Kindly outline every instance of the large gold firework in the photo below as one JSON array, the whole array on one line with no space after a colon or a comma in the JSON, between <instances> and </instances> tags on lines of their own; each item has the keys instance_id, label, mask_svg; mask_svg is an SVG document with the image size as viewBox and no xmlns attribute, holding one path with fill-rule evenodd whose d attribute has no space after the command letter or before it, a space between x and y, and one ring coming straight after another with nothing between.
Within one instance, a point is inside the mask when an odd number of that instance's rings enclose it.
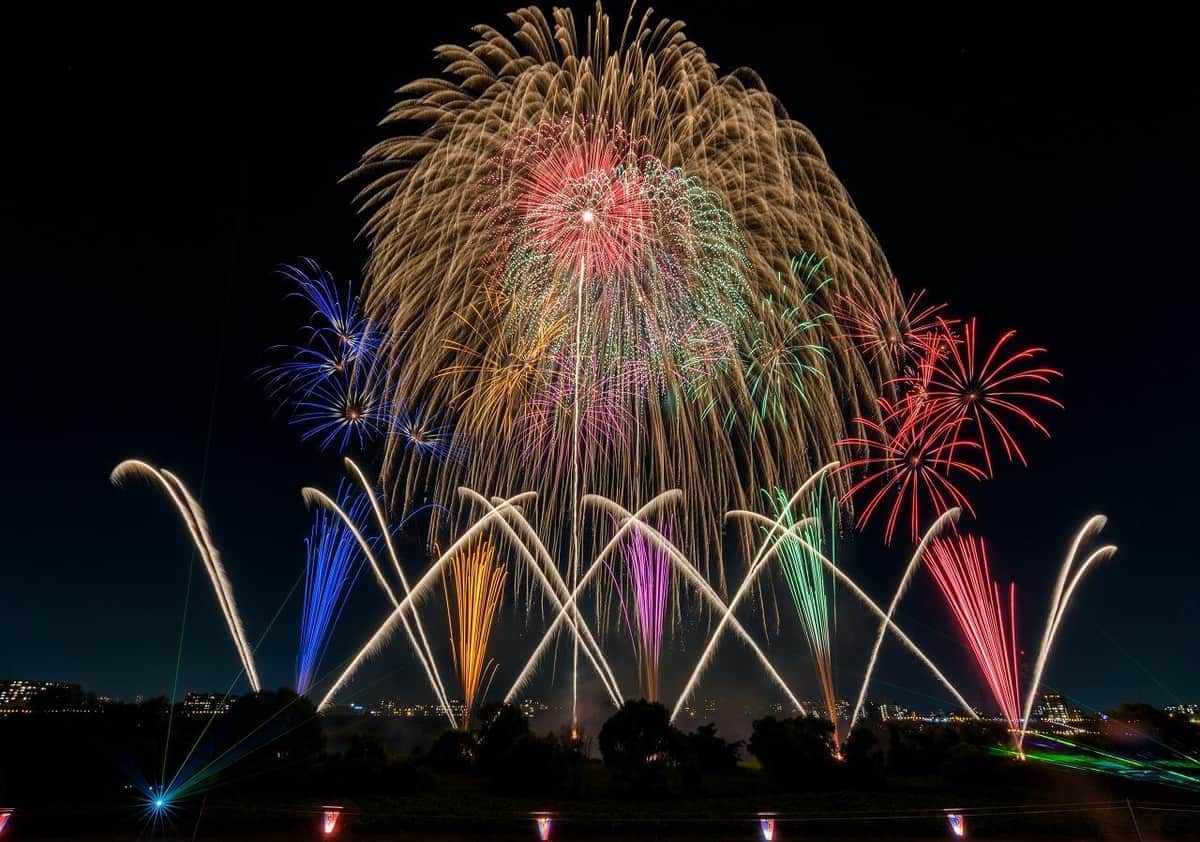
<instances>
[{"instance_id":1,"label":"large gold firework","mask_svg":"<svg viewBox=\"0 0 1200 842\"><path fill-rule=\"evenodd\" d=\"M371 252L367 270L367 308L384 334L395 404L457 414L455 459L435 468L398 440L388 443L384 474L410 498L427 490L447 503L459 484L497 495L538 491L537 522L554 548L575 525L578 494L598 493L631 505L674 486L687 495L676 524L680 545L704 564L720 556L722 511L747 507L763 488L792 487L834 457L848 417L873 414L877 385L894 375L886 354L870 361L841 336L829 313L838 295L875 296L892 275L882 251L808 129L792 119L756 74L743 68L723 75L677 21L630 16L617 32L599 5L581 28L570 10L523 9L509 15L513 36L478 25L474 44L437 49L449 78L428 78L405 85L384 123L403 131L370 149L358 170ZM644 283L605 286L637 293L600 301L593 289L604 281L591 254L610 255L617 272L654 274ZM618 250L607 252L587 238L611 207L626 208L610 225ZM682 250L641 203L671 197L671 237L692 238ZM597 139L619 134L621 154L604 158ZM563 165L560 144L576 140L580 159ZM513 195L522 183L534 183L534 194ZM824 262L792 260L801 253L821 256ZM611 308L643 309L634 318ZM595 172L574 173L580 161ZM779 360L799 362L782 372Z\"/></svg>"}]
</instances>

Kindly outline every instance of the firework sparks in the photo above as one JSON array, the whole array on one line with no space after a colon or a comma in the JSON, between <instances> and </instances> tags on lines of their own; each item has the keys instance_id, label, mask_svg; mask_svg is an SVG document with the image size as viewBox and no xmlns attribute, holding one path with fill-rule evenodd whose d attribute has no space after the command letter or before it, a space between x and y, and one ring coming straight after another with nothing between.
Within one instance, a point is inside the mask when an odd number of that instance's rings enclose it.
<instances>
[{"instance_id":1,"label":"firework sparks","mask_svg":"<svg viewBox=\"0 0 1200 842\"><path fill-rule=\"evenodd\" d=\"M938 314L947 306L923 304L924 290L918 291L906 301L896 281L892 280L875 287L854 288L835 297L833 314L842 331L840 337L854 342L872 363L884 358L892 371L900 371L905 361L919 356L928 350L941 325L952 324L938 319Z\"/></svg>"},{"instance_id":2,"label":"firework sparks","mask_svg":"<svg viewBox=\"0 0 1200 842\"><path fill-rule=\"evenodd\" d=\"M828 547L828 556L833 562L837 531L837 508L827 499L822 477L805 500L808 516L804 525L794 534L787 534L776 539L782 545L778 555L788 590L803 628L827 715L834 728L835 748L838 744L836 694L832 662L830 626L830 600L832 588L827 591L824 567L817 553ZM765 495L781 517L780 526L789 530L798 523L788 493L782 489L776 489L774 493Z\"/></svg>"},{"instance_id":3,"label":"firework sparks","mask_svg":"<svg viewBox=\"0 0 1200 842\"><path fill-rule=\"evenodd\" d=\"M203 509L184 484L172 473L139 460L127 460L116 466L111 475L111 481L118 485L131 476L139 476L158 484L164 489L185 522L197 552L204 564L247 678L253 690L257 693L261 688L251 647L248 642L233 593L232 585L228 577L220 555L213 543Z\"/></svg>"},{"instance_id":4,"label":"firework sparks","mask_svg":"<svg viewBox=\"0 0 1200 842\"><path fill-rule=\"evenodd\" d=\"M876 511L890 503L885 529L885 542L890 544L904 509L908 510L912 540L917 541L923 508L929 506L940 512L956 505L974 513L970 503L955 481L955 475L978 480L987 476L983 470L962 458L961 451L979 448L978 443L961 435L962 420L914 423L895 411L892 404L880 398L884 419L882 423L863 418L855 419L861 434L843 439L840 443L850 453L863 452L858 458L846 460L839 471L861 470L863 475L843 497L843 502L858 495L870 495L859 511L857 526L863 528Z\"/></svg>"},{"instance_id":5,"label":"firework sparks","mask_svg":"<svg viewBox=\"0 0 1200 842\"><path fill-rule=\"evenodd\" d=\"M793 487L834 456L849 414L870 414L878 388L874 370L850 342L823 357L815 348L833 348L837 327L825 316L837 292L874 289L891 274L881 251L807 129L784 115L776 99L746 73L720 76L699 47L681 35L678 24L634 18L619 39L600 8L586 26L567 10L548 18L532 7L511 16L520 35L509 40L496 30L470 48L444 47L454 80L423 80L408 86L387 120L390 126L417 126L417 134L391 136L368 152L360 169L368 239L367 308L382 336L394 406L455 407L456 435L469 436L472 454L433 475L416 465L401 441L389 441L384 471L391 484L445 501L462 485L503 493L527 489L539 493L538 530L553 548L565 545L565 525L575 529L576 490L622 500L645 499L662 488L706 488L676 520L681 544L698 549L702 568L716 561L721 514L730 503L746 507L748 488ZM613 383L624 430L577 441L580 482L563 483L543 460L528 460L531 401L557 393L575 367L592 378ZM822 271L833 279L817 292L789 282L789 261L799 244L829 259ZM766 405L753 434L723 428L728 413L749 419L750 407ZM754 395L744 370L751 357L765 362ZM795 362L822 370L794 389ZM705 412L688 406L699 392Z\"/></svg>"},{"instance_id":6,"label":"firework sparks","mask_svg":"<svg viewBox=\"0 0 1200 842\"><path fill-rule=\"evenodd\" d=\"M622 541L621 547L625 562L631 596L632 614L626 609L625 621L630 633L639 667L639 683L643 696L650 701L659 701L659 667L671 574L671 560L662 548L650 543L642 532L636 530ZM671 538L672 528L669 522L660 529L667 539Z\"/></svg>"},{"instance_id":7,"label":"firework sparks","mask_svg":"<svg viewBox=\"0 0 1200 842\"><path fill-rule=\"evenodd\" d=\"M453 659L461 681L464 700L463 729L467 727L478 694L489 673L494 671L496 665L488 658L487 650L497 611L499 607L507 574L503 566L495 563L495 547L486 541L467 549L454 557L450 564L451 576L443 582Z\"/></svg>"},{"instance_id":8,"label":"firework sparks","mask_svg":"<svg viewBox=\"0 0 1200 842\"><path fill-rule=\"evenodd\" d=\"M939 340L927 345L925 362L918 373L899 379L912 388L910 402L920 405L918 410L899 408L911 418L920 417L922 424L933 425L961 422L971 427L981 450L987 475L993 475L992 440L998 439L1006 458L1027 464L1025 454L1010 426L1012 421L1021 422L1048 436L1048 430L1032 411L1037 406L1064 407L1061 402L1041 390L1053 380L1062 376L1058 370L1034 365L1031 361L1046 349L1030 347L1014 351L1008 345L1016 335L1015 330L1004 333L986 354L979 354L977 320L973 317L963 326L961 340L952 336L950 325L939 319Z\"/></svg>"},{"instance_id":9,"label":"firework sparks","mask_svg":"<svg viewBox=\"0 0 1200 842\"><path fill-rule=\"evenodd\" d=\"M300 645L296 670L296 693L302 695L308 692L328 646L330 634L341 614L351 589L362 570L364 559L355 536L338 515L326 509L318 509L315 514L310 536L306 540L306 574L301 623ZM369 511L366 499L361 496L354 500L344 492L339 495L339 506L353 522L361 522Z\"/></svg>"},{"instance_id":10,"label":"firework sparks","mask_svg":"<svg viewBox=\"0 0 1200 842\"><path fill-rule=\"evenodd\" d=\"M938 537L929 545L925 562L945 598L992 693L993 697L1010 728L1015 745L1020 752L1021 707L1016 634L1015 585L1010 585L1006 610L999 586L992 580L984 540L968 535Z\"/></svg>"},{"instance_id":11,"label":"firework sparks","mask_svg":"<svg viewBox=\"0 0 1200 842\"><path fill-rule=\"evenodd\" d=\"M353 446L360 450L389 431L394 408L383 387L383 367L379 361L379 336L361 312L350 285L340 294L333 276L308 259L300 266L284 266L279 273L297 286L292 295L306 301L312 312L303 330L304 343L279 349L288 353L290 360L262 370L269 393L293 408L292 422L303 429L302 440L317 440L321 448L344 451Z\"/></svg>"}]
</instances>

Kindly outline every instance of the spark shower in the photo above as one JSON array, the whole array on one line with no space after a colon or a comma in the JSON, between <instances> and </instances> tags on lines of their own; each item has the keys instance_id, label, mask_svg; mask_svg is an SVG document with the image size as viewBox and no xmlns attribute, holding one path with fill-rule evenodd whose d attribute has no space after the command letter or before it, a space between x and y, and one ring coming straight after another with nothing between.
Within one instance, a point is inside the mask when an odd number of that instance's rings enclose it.
<instances>
[{"instance_id":1,"label":"spark shower","mask_svg":"<svg viewBox=\"0 0 1200 842\"><path fill-rule=\"evenodd\" d=\"M1024 683L1016 659L1015 585L1002 598L981 540L956 533L971 486L1028 459L1022 437L1049 434L1047 413L1063 407L1049 390L1061 373L1040 361L1046 351L903 288L813 136L748 68L723 75L678 23L644 14L614 23L598 5L588 18L530 8L511 13L512 36L482 25L471 45L438 48L445 76L408 83L383 122L389 136L367 151L355 173L370 253L360 297L311 260L281 270L312 312L296 344L275 347L262 379L308 442L344 454L355 490L302 491L315 510L307 563L297 684L327 708L400 628L449 723L458 726L430 635L443 627L469 712L496 685L513 700L549 653L566 646L573 722L577 717L580 670L594 672L607 699L619 706L630 684L651 698L673 697L673 718L696 691L727 630L747 646L767 677L798 711L802 705L785 675L811 671L820 692L819 715L834 719L837 677L831 657L836 595L844 590L880 624L850 724L860 713L884 637L896 636L966 713L977 710L894 619L897 605L923 565L936 583L1021 751L1032 701L1068 604L1086 570L1116 549L1107 546L1076 562L1104 518L1090 519L1073 543L1053 593L1033 676ZM158 481L177 508L209 573L242 666L254 690L260 683L230 582L199 505L174 474L129 461L114 470L113 481L136 474ZM878 540L913 547L886 610L837 564L839 542ZM373 579L391 606L372 635L325 674L319 672L350 591ZM520 669L497 663L488 648L506 596L543 630ZM803 646L775 644L773 657L737 614L743 605L772 603L784 592L803 634ZM706 618L708 633L697 659L674 652L665 643L685 614ZM400 557L394 535L422 507L431 562ZM638 670L634 682L618 674L601 643L613 627L629 638ZM687 676L679 695L665 693L662 671ZM359 457L379 458L378 485L357 466ZM446 607L444 624L421 618L425 602Z\"/></svg>"}]
</instances>

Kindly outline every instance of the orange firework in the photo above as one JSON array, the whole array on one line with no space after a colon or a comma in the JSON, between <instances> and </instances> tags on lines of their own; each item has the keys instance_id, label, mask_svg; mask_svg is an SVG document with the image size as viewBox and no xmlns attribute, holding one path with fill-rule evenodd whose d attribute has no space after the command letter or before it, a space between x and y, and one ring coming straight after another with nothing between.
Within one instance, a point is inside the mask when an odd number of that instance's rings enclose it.
<instances>
[{"instance_id":1,"label":"orange firework","mask_svg":"<svg viewBox=\"0 0 1200 842\"><path fill-rule=\"evenodd\" d=\"M503 565L495 563L496 551L492 544L486 541L474 545L452 560L450 581L443 580L452 657L462 685L464 706L463 729L468 725L476 697L484 680L494 673L496 665L486 654L495 618L500 605L507 572ZM454 591L452 606L451 583Z\"/></svg>"}]
</instances>

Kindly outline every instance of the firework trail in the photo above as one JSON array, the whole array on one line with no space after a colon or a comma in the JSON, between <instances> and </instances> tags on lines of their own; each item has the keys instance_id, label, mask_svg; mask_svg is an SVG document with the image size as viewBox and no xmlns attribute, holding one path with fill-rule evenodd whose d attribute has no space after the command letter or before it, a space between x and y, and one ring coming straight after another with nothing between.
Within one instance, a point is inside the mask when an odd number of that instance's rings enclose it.
<instances>
[{"instance_id":1,"label":"firework trail","mask_svg":"<svg viewBox=\"0 0 1200 842\"><path fill-rule=\"evenodd\" d=\"M596 556L567 601L561 606L505 697L505 701L511 702L529 680L549 645L555 638L560 625L578 614L576 602L580 595L591 583L591 579L603 569L609 555L617 550L630 531L636 529L642 532L653 546L667 554L673 566L682 576L684 582L692 586L713 611L725 611L727 606L705 577L678 549L672 542L645 520L653 511L668 502L678 500L683 494L677 489L659 494L632 514L615 502L597 495L588 495L583 499L605 510L621 525ZM755 640L735 618L730 615L728 622L735 634L747 644L765 671L797 709L802 709L798 699L763 652Z\"/></svg>"},{"instance_id":2,"label":"firework trail","mask_svg":"<svg viewBox=\"0 0 1200 842\"><path fill-rule=\"evenodd\" d=\"M395 441L388 442L384 476L407 495L448 499L460 485L508 495L526 489L538 492L537 530L558 554L577 525L578 495L595 492L612 499L645 499L662 488L705 488L676 519L679 542L697 549L703 569L718 555L720 516L729 503L745 506L748 488L793 487L833 456L848 414L872 415L879 380L894 373L867 361L852 342L834 343L837 329L828 315L836 295L883 295L876 278L892 277L881 250L807 129L791 119L751 70L722 76L676 22L631 17L619 34L599 7L585 27L571 12L524 9L509 16L518 32L512 39L487 26L472 47L442 47L451 76L408 84L385 122L398 132L368 151L359 170L370 251L366 306L382 335L393 404L453 408L459 415L454 435L474 444L460 462L430 475ZM822 272L833 279L816 291L792 280L791 257L800 250L828 257ZM554 442L530 461L528 417L549 403L558 422L533 429ZM796 361L812 370L800 390L789 385ZM597 437L587 434L590 406L606 425ZM781 348L798 348L797 360L769 358ZM767 363L761 376L745 376L755 359ZM725 418L753 419L760 420L727 430ZM579 481L559 482L577 470Z\"/></svg>"},{"instance_id":3,"label":"firework trail","mask_svg":"<svg viewBox=\"0 0 1200 842\"><path fill-rule=\"evenodd\" d=\"M836 580L846 586L872 613L876 615L907 649L915 655L932 673L969 715L978 719L978 714L948 679L928 657L895 623L889 614L884 612L849 576L821 553L818 548L813 547L793 531L785 529L779 521L773 521L769 518L755 512L744 510L731 510L726 516L745 518L764 527L771 533L783 538L792 538L804 544L807 551L813 555ZM782 546L781 541L775 541L772 552ZM697 671L704 665L702 661L697 667Z\"/></svg>"},{"instance_id":4,"label":"firework trail","mask_svg":"<svg viewBox=\"0 0 1200 842\"><path fill-rule=\"evenodd\" d=\"M735 620L734 613L741 602L751 591L759 573L766 568L767 562L778 553L782 546L781 539L776 536L776 531L790 514L792 509L816 483L822 480L824 476L837 467L838 463L834 462L826 465L812 475L786 502L780 515L773 522L767 521L772 525L757 550L742 583L729 601L720 619L710 635L705 648L701 654L678 699L671 717L673 721L698 684L702 674L711 661L726 625ZM787 537L808 526L810 520L806 518L791 523L783 535ZM803 707L797 704L798 709L805 714ZM735 512L726 514L727 519Z\"/></svg>"},{"instance_id":5,"label":"firework trail","mask_svg":"<svg viewBox=\"0 0 1200 842\"><path fill-rule=\"evenodd\" d=\"M392 636L398 626L407 623L407 613L416 613L416 602L426 596L454 556L487 528L501 525L506 517L513 515L520 505L536 497L535 492L526 492L485 506L486 512L471 524L434 562L395 605L392 612L354 656L328 690L318 705L318 711L327 709L337 692L349 682L367 660L377 654ZM613 673L589 633L585 633L581 645L597 671L607 684ZM552 601L557 600L553 586L524 544L519 544L520 555L530 567ZM336 503L317 489L306 488L301 491L307 503L323 505L336 511ZM465 488L460 490L463 496L486 503L484 498ZM582 634L571 619L567 625L575 635ZM614 705L619 706L621 696L617 693L613 695ZM416 651L420 651L410 634L410 641ZM360 547L365 546L365 541L360 538ZM565 605L560 611L560 617L566 610Z\"/></svg>"},{"instance_id":6,"label":"firework trail","mask_svg":"<svg viewBox=\"0 0 1200 842\"><path fill-rule=\"evenodd\" d=\"M347 459L347 466L355 472L367 491L367 499L371 500L393 563L405 592L404 601L399 600L370 545L349 514L339 506L337 502L319 490L310 488L302 489L302 497L308 505L320 505L338 517L346 529L354 538L361 552L368 562L378 582L395 608L394 618L398 618L423 669L443 712L453 725L457 724L453 717L448 698L417 611L414 607L408 607L412 620L402 611L402 606L408 606L411 591L393 547L389 530L378 503L371 495L369 484L351 460ZM322 708L329 702L333 692L331 688L318 707ZM349 677L351 670L347 670L334 688ZM351 664L356 668L362 657L369 653L360 652L360 657ZM383 638L377 641L376 648L382 645ZM412 629L415 623L417 633Z\"/></svg>"},{"instance_id":7,"label":"firework trail","mask_svg":"<svg viewBox=\"0 0 1200 842\"><path fill-rule=\"evenodd\" d=\"M1117 550L1116 545L1106 545L1089 554L1082 562L1076 565L1078 554L1084 543L1097 535L1107 523L1107 517L1098 514L1089 518L1076 534L1062 565L1052 594L1049 614L1040 644L1030 685L1021 716L1021 732L1017 750L1021 750L1034 701L1055 639L1065 613L1075 590L1084 576L1093 564L1111 557Z\"/></svg>"},{"instance_id":8,"label":"firework trail","mask_svg":"<svg viewBox=\"0 0 1200 842\"><path fill-rule=\"evenodd\" d=\"M443 581L452 655L461 681L465 708L461 727L466 730L480 688L488 673L495 671L495 664L486 655L494 622L502 597L507 573L503 565L495 562L495 546L485 541L469 548L454 558L450 565L451 575L447 581L443 571Z\"/></svg>"},{"instance_id":9,"label":"firework trail","mask_svg":"<svg viewBox=\"0 0 1200 842\"><path fill-rule=\"evenodd\" d=\"M829 557L833 559L837 537L837 509L827 498L822 478L809 493L805 510L810 515L794 535L775 539L782 545L778 554L781 569L804 632L827 715L834 728L835 751L839 743L837 728L836 693L831 650L830 620L832 584L827 593L825 571L819 559L810 552L809 547L828 548ZM777 489L766 497L782 518L780 525L790 530L798 523L786 491ZM766 531L768 539L774 539L772 531Z\"/></svg>"},{"instance_id":10,"label":"firework trail","mask_svg":"<svg viewBox=\"0 0 1200 842\"><path fill-rule=\"evenodd\" d=\"M900 383L910 387L909 397L897 410L906 416L906 421L946 432L963 429L979 444L988 477L994 474L991 440L998 439L1006 457L1027 464L1025 455L1009 424L1013 421L1021 422L1048 436L1049 432L1033 413L1032 408L1047 405L1062 409L1064 404L1042 391L1053 379L1063 376L1059 370L1033 365L1032 360L1046 349L1031 347L1015 351L1007 347L1016 334L1014 330L1004 333L986 354L979 353L977 320L973 317L963 325L961 339L954 337L951 325L940 319L936 339L926 344L926 358L918 373L898 379Z\"/></svg>"},{"instance_id":11,"label":"firework trail","mask_svg":"<svg viewBox=\"0 0 1200 842\"><path fill-rule=\"evenodd\" d=\"M296 692L300 695L307 694L325 653L333 627L337 624L350 592L363 567L363 558L354 535L336 514L326 509L315 512L313 527L306 541L306 573L301 622L300 643L296 669ZM361 522L367 511L367 501L361 497L353 500L347 492L339 493L339 507L346 511L349 519Z\"/></svg>"},{"instance_id":12,"label":"firework trail","mask_svg":"<svg viewBox=\"0 0 1200 842\"><path fill-rule=\"evenodd\" d=\"M169 471L159 469L141 460L127 460L116 466L109 479L118 486L130 476L138 476L160 484L182 517L197 551L205 566L234 644L252 689L257 693L261 688L251 648L248 644L233 594L233 590L220 556L212 541L203 509L180 480Z\"/></svg>"},{"instance_id":13,"label":"firework trail","mask_svg":"<svg viewBox=\"0 0 1200 842\"><path fill-rule=\"evenodd\" d=\"M848 729L852 729L862 711L876 662L891 619L894 615L900 600L908 588L930 542L949 524L956 523L961 514L961 508L952 508L942 513L934 522L922 537L901 578L877 635L868 659L864 676L857 700L849 721Z\"/></svg>"},{"instance_id":14,"label":"firework trail","mask_svg":"<svg viewBox=\"0 0 1200 842\"><path fill-rule=\"evenodd\" d=\"M624 619L629 632L639 667L639 683L643 697L651 701L659 701L659 667L671 574L671 564L667 554L649 542L641 532L634 532L621 543L629 587L632 612L626 609ZM660 529L669 540L673 531L668 521Z\"/></svg>"},{"instance_id":15,"label":"firework trail","mask_svg":"<svg viewBox=\"0 0 1200 842\"><path fill-rule=\"evenodd\" d=\"M991 576L985 545L982 539L967 534L935 538L928 548L925 563L945 598L956 620L1004 718L1008 724L1019 754L1021 720L1015 613L1015 585L1010 585L1007 609L1004 604L1000 589Z\"/></svg>"},{"instance_id":16,"label":"firework trail","mask_svg":"<svg viewBox=\"0 0 1200 842\"><path fill-rule=\"evenodd\" d=\"M957 505L974 514L970 503L955 481L955 474L978 481L986 477L986 472L962 457L962 450L979 450L980 444L963 433L964 419L932 421L925 415L913 420L896 410L891 402L880 398L884 417L881 423L865 418L854 419L860 430L858 435L845 437L839 443L849 454L862 453L856 458L848 458L838 471L861 470L863 475L842 498L843 503L861 494L868 498L859 510L856 526L861 530L876 511L890 503L885 528L885 543L891 543L902 513L907 509L912 540L917 541L923 506L940 512Z\"/></svg>"}]
</instances>

